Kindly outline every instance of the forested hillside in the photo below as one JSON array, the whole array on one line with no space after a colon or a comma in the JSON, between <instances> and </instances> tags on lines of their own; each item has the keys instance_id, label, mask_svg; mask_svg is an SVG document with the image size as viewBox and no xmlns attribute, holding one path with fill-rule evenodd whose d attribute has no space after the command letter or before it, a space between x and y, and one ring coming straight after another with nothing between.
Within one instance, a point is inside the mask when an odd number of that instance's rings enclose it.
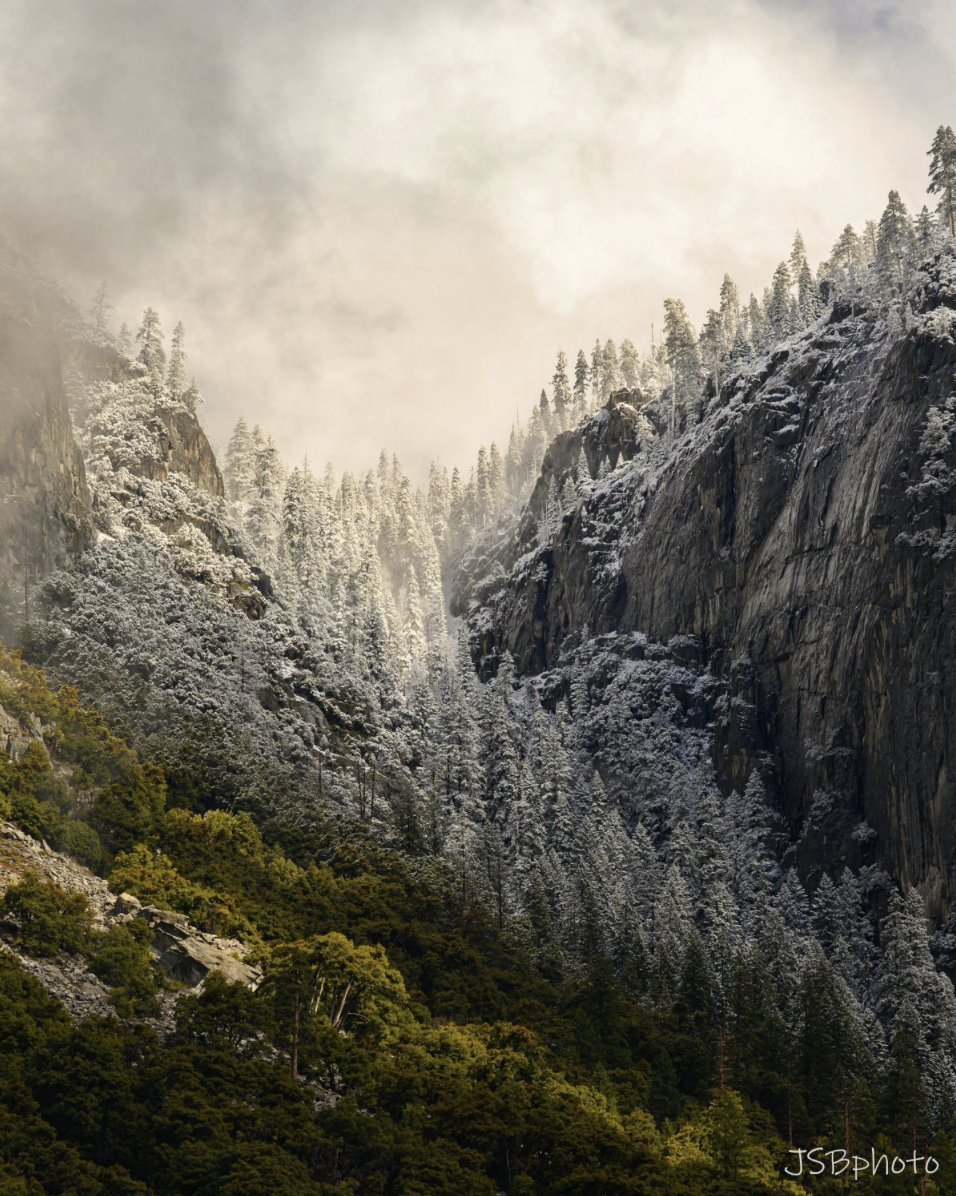
<instances>
[{"instance_id":1,"label":"forested hillside","mask_svg":"<svg viewBox=\"0 0 956 1196\"><path fill-rule=\"evenodd\" d=\"M178 998L169 1035L148 1020L160 977L148 928L104 947L81 909L41 886L7 890L5 933L17 952L80 957L112 978L118 1017L73 1024L6 955L1 958L9 1017L5 1158L11 1191L425 1193L783 1192L790 1145L951 1155L956 1096L956 1002L952 982L951 689L956 372L956 136L941 127L931 150L930 190L940 205L911 219L896 191L861 236L848 226L816 270L798 233L763 295L742 301L729 275L698 336L681 301L667 299L661 337L640 353L629 339L558 357L551 382L506 447L481 448L470 472L436 466L418 487L388 453L361 477L282 460L268 430L239 421L220 466L206 437L181 323L167 346L156 310L116 333L105 287L85 316L10 249L3 265L5 627L23 653L0 660L0 706L10 724L0 778L3 817L143 900L247 946L265 978L255 991L215 980ZM922 1191L956 1191L946 1165ZM880 1189L915 1191L912 1173Z\"/></svg>"}]
</instances>

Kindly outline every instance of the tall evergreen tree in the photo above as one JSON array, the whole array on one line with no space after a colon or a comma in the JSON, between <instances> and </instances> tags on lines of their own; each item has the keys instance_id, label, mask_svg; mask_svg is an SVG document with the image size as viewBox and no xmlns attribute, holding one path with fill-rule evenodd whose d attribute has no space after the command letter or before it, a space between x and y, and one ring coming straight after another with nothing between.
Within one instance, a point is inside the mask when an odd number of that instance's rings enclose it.
<instances>
[{"instance_id":1,"label":"tall evergreen tree","mask_svg":"<svg viewBox=\"0 0 956 1196\"><path fill-rule=\"evenodd\" d=\"M787 263L791 280L795 281L799 279L802 268L808 261L806 246L799 228L795 233L789 258Z\"/></svg>"},{"instance_id":2,"label":"tall evergreen tree","mask_svg":"<svg viewBox=\"0 0 956 1196\"><path fill-rule=\"evenodd\" d=\"M889 193L887 205L881 217L878 228L876 256L876 270L887 297L896 298L904 295L914 265L915 239L911 222L906 208L898 192L894 190Z\"/></svg>"},{"instance_id":3,"label":"tall evergreen tree","mask_svg":"<svg viewBox=\"0 0 956 1196\"><path fill-rule=\"evenodd\" d=\"M177 399L181 397L187 388L186 375L186 357L184 343L184 328L181 321L176 324L172 335L166 384L167 390L172 398Z\"/></svg>"},{"instance_id":4,"label":"tall evergreen tree","mask_svg":"<svg viewBox=\"0 0 956 1196\"><path fill-rule=\"evenodd\" d=\"M830 260L831 275L838 290L848 287L855 287L860 281L863 259L861 240L849 223L844 228L833 248Z\"/></svg>"},{"instance_id":5,"label":"tall evergreen tree","mask_svg":"<svg viewBox=\"0 0 956 1196\"><path fill-rule=\"evenodd\" d=\"M791 280L789 268L785 262L781 262L777 267L774 274L767 314L771 332L775 340L781 340L790 333L790 292Z\"/></svg>"},{"instance_id":6,"label":"tall evergreen tree","mask_svg":"<svg viewBox=\"0 0 956 1196\"><path fill-rule=\"evenodd\" d=\"M737 287L730 275L725 273L721 284L719 302L719 314L722 333L722 342L725 353L730 351L736 339L740 317L740 309L738 291Z\"/></svg>"},{"instance_id":7,"label":"tall evergreen tree","mask_svg":"<svg viewBox=\"0 0 956 1196\"><path fill-rule=\"evenodd\" d=\"M815 321L820 316L820 301L819 288L814 278L806 259L802 265L798 280L798 303L802 324L807 325Z\"/></svg>"},{"instance_id":8,"label":"tall evergreen tree","mask_svg":"<svg viewBox=\"0 0 956 1196\"><path fill-rule=\"evenodd\" d=\"M164 347L159 315L153 308L148 307L144 313L143 320L137 335L137 340L140 345L138 360L146 367L152 389L157 395L161 394L165 386L166 362L166 353Z\"/></svg>"},{"instance_id":9,"label":"tall evergreen tree","mask_svg":"<svg viewBox=\"0 0 956 1196\"><path fill-rule=\"evenodd\" d=\"M588 402L588 390L590 378L590 368L583 350L579 350L575 362L573 395L574 405L574 414L575 422L579 422L586 414Z\"/></svg>"},{"instance_id":10,"label":"tall evergreen tree","mask_svg":"<svg viewBox=\"0 0 956 1196\"><path fill-rule=\"evenodd\" d=\"M603 376L604 368L603 353L600 341L596 339L592 350L590 366L591 406L595 409L601 405L605 387Z\"/></svg>"},{"instance_id":11,"label":"tall evergreen tree","mask_svg":"<svg viewBox=\"0 0 956 1196\"><path fill-rule=\"evenodd\" d=\"M939 195L937 211L944 226L948 228L951 237L956 237L956 136L951 126L940 126L937 130L932 146L928 152L930 158L928 194Z\"/></svg>"},{"instance_id":12,"label":"tall evergreen tree","mask_svg":"<svg viewBox=\"0 0 956 1196\"><path fill-rule=\"evenodd\" d=\"M245 505L251 500L255 479L255 441L245 419L240 417L236 424L229 442L226 453L224 476L227 498L235 504Z\"/></svg>"},{"instance_id":13,"label":"tall evergreen tree","mask_svg":"<svg viewBox=\"0 0 956 1196\"><path fill-rule=\"evenodd\" d=\"M639 355L631 339L626 339L621 342L620 351L620 368L624 385L629 389L633 389L638 385L640 370Z\"/></svg>"},{"instance_id":14,"label":"tall evergreen tree","mask_svg":"<svg viewBox=\"0 0 956 1196\"><path fill-rule=\"evenodd\" d=\"M934 220L925 204L916 217L914 230L918 255L921 259L927 257L934 249L936 242L937 232Z\"/></svg>"},{"instance_id":15,"label":"tall evergreen tree","mask_svg":"<svg viewBox=\"0 0 956 1196\"><path fill-rule=\"evenodd\" d=\"M562 351L558 353L555 370L552 380L552 405L555 433L561 433L568 425L572 398L570 385L567 370L567 359L565 353Z\"/></svg>"},{"instance_id":16,"label":"tall evergreen tree","mask_svg":"<svg viewBox=\"0 0 956 1196\"><path fill-rule=\"evenodd\" d=\"M613 340L609 339L605 342L602 352L601 397L602 403L606 403L611 393L621 388L622 380L617 348Z\"/></svg>"},{"instance_id":17,"label":"tall evergreen tree","mask_svg":"<svg viewBox=\"0 0 956 1196\"><path fill-rule=\"evenodd\" d=\"M692 404L697 400L700 386L700 360L696 337L683 301L675 299L666 299L664 305L665 312L664 329L664 347L672 379L672 408L671 415L672 431L677 429L678 417L685 418Z\"/></svg>"}]
</instances>

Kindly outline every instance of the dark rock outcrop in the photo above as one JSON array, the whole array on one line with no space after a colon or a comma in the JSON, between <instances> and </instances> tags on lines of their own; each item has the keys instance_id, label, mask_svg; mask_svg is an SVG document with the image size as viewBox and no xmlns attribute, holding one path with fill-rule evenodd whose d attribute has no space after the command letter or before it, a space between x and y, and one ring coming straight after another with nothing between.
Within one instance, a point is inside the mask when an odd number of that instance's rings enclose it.
<instances>
[{"instance_id":1,"label":"dark rock outcrop","mask_svg":"<svg viewBox=\"0 0 956 1196\"><path fill-rule=\"evenodd\" d=\"M75 444L63 385L58 344L53 334L18 304L0 302L0 575L5 592L2 610L24 612L20 599L33 581L72 562L93 540L92 514L82 457ZM0 631L9 637L14 629L5 625Z\"/></svg>"},{"instance_id":2,"label":"dark rock outcrop","mask_svg":"<svg viewBox=\"0 0 956 1196\"><path fill-rule=\"evenodd\" d=\"M956 253L948 252L924 270L914 326L894 343L878 318L845 307L769 360L758 373L733 379L668 453L644 452L566 507L558 527L541 543L541 480L511 544L467 563L458 581L454 610L468 614L475 651L486 671L506 648L524 673L551 669L585 637L611 632L640 632L661 643L688 636L698 644L703 668L726 685L728 713L714 732L714 759L724 785L742 785L758 754L774 760L772 786L795 834L813 811L833 811L803 849L805 870L854 857L850 833L864 821L876 833L878 858L905 884L919 883L937 914L949 911L956 858L956 688L949 665L956 657L956 426L956 328ZM556 442L548 456L565 468L575 448L597 437L609 449L610 411Z\"/></svg>"},{"instance_id":3,"label":"dark rock outcrop","mask_svg":"<svg viewBox=\"0 0 956 1196\"><path fill-rule=\"evenodd\" d=\"M166 481L173 472L184 475L199 488L214 498L224 497L224 484L212 449L195 413L180 404L170 402L157 407L156 416L162 423L163 428L158 437L160 455L158 459L144 459L132 472L156 481Z\"/></svg>"}]
</instances>

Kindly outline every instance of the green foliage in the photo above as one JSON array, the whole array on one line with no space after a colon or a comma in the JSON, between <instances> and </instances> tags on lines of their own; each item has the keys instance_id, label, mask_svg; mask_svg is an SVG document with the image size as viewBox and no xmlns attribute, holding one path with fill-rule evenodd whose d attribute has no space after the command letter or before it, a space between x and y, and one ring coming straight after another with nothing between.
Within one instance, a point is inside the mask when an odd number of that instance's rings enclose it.
<instances>
[{"instance_id":1,"label":"green foliage","mask_svg":"<svg viewBox=\"0 0 956 1196\"><path fill-rule=\"evenodd\" d=\"M147 923L139 919L126 924L113 925L100 935L90 955L90 968L110 989L110 1001L123 1017L152 1016L158 1012L156 975L152 966L149 945L152 932Z\"/></svg>"},{"instance_id":2,"label":"green foliage","mask_svg":"<svg viewBox=\"0 0 956 1196\"><path fill-rule=\"evenodd\" d=\"M23 827L108 868L111 884L255 946L266 976L256 993L212 975L201 993L180 998L173 1035L164 1043L133 1021L156 1012L157 987L145 923L134 921L92 936L83 901L30 877L7 893L2 909L26 951L85 951L120 1017L73 1026L14 961L0 956L0 1191L188 1194L282 1192L329 1196L441 1194L579 1196L632 1193L691 1196L795 1193L781 1172L788 1155L778 1129L792 1125L804 1141L837 1142L840 1128L862 1142L884 1129L886 1146L911 1136L920 1093L906 1041L893 1051L881 1117L835 980L821 960L811 961L799 999L797 1049L786 1022L794 1013L775 1004L771 956L740 955L719 988L692 939L675 983L674 1008L666 1013L643 997L649 978L638 960L623 969L596 950L586 977L563 973L554 952L535 956L505 933L438 862L387 851L353 826L317 820L274 843L248 814L163 808L164 780L82 709L71 692L50 693L39 675L6 656L0 662L0 703L45 730L17 760L0 760L0 803Z\"/></svg>"},{"instance_id":3,"label":"green foliage","mask_svg":"<svg viewBox=\"0 0 956 1196\"><path fill-rule=\"evenodd\" d=\"M78 953L88 946L91 934L91 917L88 904L82 895L69 892L52 883L46 883L30 873L22 881L9 887L0 902L0 917L13 925L15 942L25 951L34 956L52 956L62 952Z\"/></svg>"},{"instance_id":4,"label":"green foliage","mask_svg":"<svg viewBox=\"0 0 956 1196\"><path fill-rule=\"evenodd\" d=\"M112 734L101 717L81 706L77 692L68 686L56 691L49 688L41 672L0 646L0 706L28 727L42 727L42 740L31 742L17 759L0 757L0 811L33 836L46 839L52 847L75 854L84 864L98 869L110 856L142 842L154 843L161 824L166 792L165 781L160 768L140 762L135 752Z\"/></svg>"}]
</instances>

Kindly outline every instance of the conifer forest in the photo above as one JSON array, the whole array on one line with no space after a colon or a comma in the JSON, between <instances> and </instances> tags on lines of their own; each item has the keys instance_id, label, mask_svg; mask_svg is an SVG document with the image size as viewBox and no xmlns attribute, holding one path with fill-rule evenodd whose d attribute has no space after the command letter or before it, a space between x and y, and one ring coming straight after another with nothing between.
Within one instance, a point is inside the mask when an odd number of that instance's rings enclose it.
<instances>
[{"instance_id":1,"label":"conifer forest","mask_svg":"<svg viewBox=\"0 0 956 1196\"><path fill-rule=\"evenodd\" d=\"M194 335L166 274L96 262L100 284L80 295L78 258L51 256L14 226L0 242L0 1192L5 1196L783 1196L800 1192L956 1194L956 133L930 119L921 143L904 146L923 187L869 195L873 219L833 222L821 255L817 222L784 238L759 287L746 237L708 284L709 302L653 294L654 321L592 337L596 317L531 365L539 384L477 414L485 439L424 461L387 443L359 467L310 431L326 409L367 440L397 412L410 428L457 418L453 376L436 406L395 376L387 396L316 384L313 411L235 394L222 371L259 368L227 309ZM477 307L454 352L475 388L494 353ZM276 391L312 350L276 348ZM746 197L757 239L764 227L764 192ZM507 4L512 38L527 18ZM171 92L154 112L180 111Z\"/></svg>"}]
</instances>

